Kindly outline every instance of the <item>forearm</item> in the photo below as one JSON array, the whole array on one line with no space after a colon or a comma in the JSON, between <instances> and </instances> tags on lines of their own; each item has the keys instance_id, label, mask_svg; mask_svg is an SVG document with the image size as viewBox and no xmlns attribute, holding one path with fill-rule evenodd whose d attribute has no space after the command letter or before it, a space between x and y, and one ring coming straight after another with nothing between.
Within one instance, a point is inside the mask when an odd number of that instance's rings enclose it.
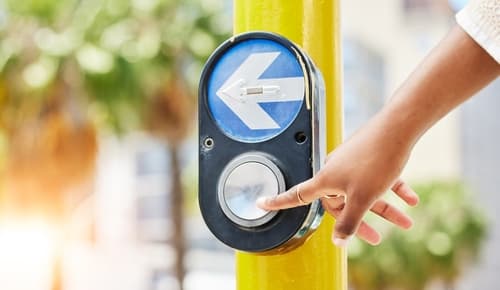
<instances>
[{"instance_id":1,"label":"forearm","mask_svg":"<svg viewBox=\"0 0 500 290\"><path fill-rule=\"evenodd\" d=\"M405 143L409 149L425 131L454 108L466 100L497 77L500 72L500 65L460 28L456 26L449 34L427 57L396 92L394 96L376 118L380 128L385 128L385 135L389 134L397 143Z\"/></svg>"}]
</instances>

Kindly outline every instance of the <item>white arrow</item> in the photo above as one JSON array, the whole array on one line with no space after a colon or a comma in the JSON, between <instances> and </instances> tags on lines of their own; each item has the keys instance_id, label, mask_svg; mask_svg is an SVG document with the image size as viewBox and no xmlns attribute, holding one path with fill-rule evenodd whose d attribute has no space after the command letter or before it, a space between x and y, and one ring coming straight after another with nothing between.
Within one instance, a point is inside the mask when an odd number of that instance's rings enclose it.
<instances>
[{"instance_id":1,"label":"white arrow","mask_svg":"<svg viewBox=\"0 0 500 290\"><path fill-rule=\"evenodd\" d=\"M216 93L219 98L240 118L243 123L253 130L260 129L278 129L280 127L273 118L258 105L258 103L271 102L297 101L302 100L304 92L304 77L294 77L271 79L257 79L275 60L279 56L280 52L267 52L265 53L255 53L250 55L236 70L226 81Z\"/></svg>"}]
</instances>

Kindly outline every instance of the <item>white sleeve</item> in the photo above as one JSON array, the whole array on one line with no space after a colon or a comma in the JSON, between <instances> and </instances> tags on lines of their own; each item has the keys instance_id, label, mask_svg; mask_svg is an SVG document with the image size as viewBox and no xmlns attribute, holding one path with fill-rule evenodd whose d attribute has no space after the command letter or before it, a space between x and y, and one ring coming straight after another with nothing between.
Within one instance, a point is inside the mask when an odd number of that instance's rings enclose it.
<instances>
[{"instance_id":1,"label":"white sleeve","mask_svg":"<svg viewBox=\"0 0 500 290\"><path fill-rule=\"evenodd\" d=\"M457 23L483 48L500 64L500 0L471 0L462 10L457 13L456 18Z\"/></svg>"}]
</instances>

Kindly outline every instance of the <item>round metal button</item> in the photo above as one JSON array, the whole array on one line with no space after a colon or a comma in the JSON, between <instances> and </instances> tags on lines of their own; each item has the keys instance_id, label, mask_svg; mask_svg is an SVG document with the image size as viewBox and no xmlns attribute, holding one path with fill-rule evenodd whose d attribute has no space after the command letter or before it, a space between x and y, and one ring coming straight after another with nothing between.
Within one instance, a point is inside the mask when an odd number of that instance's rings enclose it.
<instances>
[{"instance_id":1,"label":"round metal button","mask_svg":"<svg viewBox=\"0 0 500 290\"><path fill-rule=\"evenodd\" d=\"M269 159L263 155L255 153L251 153L238 156L228 164L222 173L219 182L218 194L219 202L224 213L229 219L239 225L247 227L256 227L265 224L276 215L277 211L266 211L257 207L255 203L259 197L271 196L275 196L284 190L284 179L282 174L278 167Z\"/></svg>"}]
</instances>

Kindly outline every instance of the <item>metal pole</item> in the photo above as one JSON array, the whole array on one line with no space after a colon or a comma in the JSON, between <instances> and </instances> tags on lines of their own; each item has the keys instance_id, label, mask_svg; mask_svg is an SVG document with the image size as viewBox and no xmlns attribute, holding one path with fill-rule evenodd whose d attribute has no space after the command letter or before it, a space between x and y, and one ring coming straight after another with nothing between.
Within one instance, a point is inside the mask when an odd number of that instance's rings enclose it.
<instances>
[{"instance_id":1,"label":"metal pole","mask_svg":"<svg viewBox=\"0 0 500 290\"><path fill-rule=\"evenodd\" d=\"M234 33L259 30L273 32L283 35L301 46L312 58L321 71L325 80L326 87L327 137L327 149L331 152L342 140L341 72L339 10L339 0L235 0L234 7ZM345 250L334 247L331 241L331 233L334 222L330 216L325 216L320 227L305 244L294 250L285 254L277 255L259 255L238 252L236 256L237 286L238 290L347 290L347 266Z\"/></svg>"}]
</instances>

